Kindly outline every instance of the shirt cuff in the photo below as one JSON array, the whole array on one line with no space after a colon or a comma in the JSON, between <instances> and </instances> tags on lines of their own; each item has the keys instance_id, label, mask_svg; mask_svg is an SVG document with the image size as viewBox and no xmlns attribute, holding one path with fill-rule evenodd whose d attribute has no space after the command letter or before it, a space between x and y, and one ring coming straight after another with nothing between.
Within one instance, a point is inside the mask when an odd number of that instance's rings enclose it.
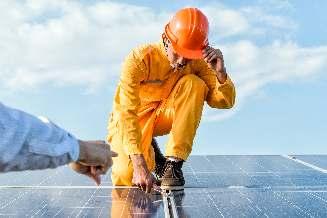
<instances>
[{"instance_id":1,"label":"shirt cuff","mask_svg":"<svg viewBox=\"0 0 327 218\"><path fill-rule=\"evenodd\" d=\"M224 83L220 83L220 82L218 78L218 76L216 76L218 84L219 84L218 87L223 86L227 84L230 84L232 82L228 74L227 73L227 77Z\"/></svg>"},{"instance_id":2,"label":"shirt cuff","mask_svg":"<svg viewBox=\"0 0 327 218\"><path fill-rule=\"evenodd\" d=\"M72 140L71 145L71 150L69 152L70 158L71 156L72 161L77 161L79 157L80 149L80 147L78 141L75 137L72 137L71 140Z\"/></svg>"}]
</instances>

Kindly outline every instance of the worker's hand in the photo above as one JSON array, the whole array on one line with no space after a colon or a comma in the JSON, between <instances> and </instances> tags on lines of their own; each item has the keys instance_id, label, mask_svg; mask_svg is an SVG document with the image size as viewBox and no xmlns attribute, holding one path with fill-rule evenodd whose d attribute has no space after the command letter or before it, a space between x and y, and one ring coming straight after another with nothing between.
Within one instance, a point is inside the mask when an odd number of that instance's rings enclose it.
<instances>
[{"instance_id":1,"label":"worker's hand","mask_svg":"<svg viewBox=\"0 0 327 218\"><path fill-rule=\"evenodd\" d=\"M224 65L224 61L222 52L218 49L216 49L210 46L208 46L202 50L202 52L203 58L210 68L216 71L218 78L219 82L223 83L226 81L227 77L226 70Z\"/></svg>"},{"instance_id":2,"label":"worker's hand","mask_svg":"<svg viewBox=\"0 0 327 218\"><path fill-rule=\"evenodd\" d=\"M110 151L110 146L103 141L83 141L79 140L80 152L78 160L76 162L70 163L70 167L75 171L90 177L99 185L101 183L101 179L100 175L105 174L112 165L112 157L116 157L118 155L114 152Z\"/></svg>"},{"instance_id":3,"label":"worker's hand","mask_svg":"<svg viewBox=\"0 0 327 218\"><path fill-rule=\"evenodd\" d=\"M100 185L101 181L101 177L99 176L104 173L100 173L104 171L105 170L100 169L96 169L98 168L94 166L88 166L81 164L77 162L73 162L68 165L72 168L70 169L72 169L76 172L87 176L94 180L97 185Z\"/></svg>"},{"instance_id":4,"label":"worker's hand","mask_svg":"<svg viewBox=\"0 0 327 218\"><path fill-rule=\"evenodd\" d=\"M133 164L133 169L134 169L133 173L133 177L132 182L134 184L147 193L150 193L154 183L155 179L154 177L148 169L145 161L143 155L139 155L137 154L135 155L131 155L131 159Z\"/></svg>"}]
</instances>

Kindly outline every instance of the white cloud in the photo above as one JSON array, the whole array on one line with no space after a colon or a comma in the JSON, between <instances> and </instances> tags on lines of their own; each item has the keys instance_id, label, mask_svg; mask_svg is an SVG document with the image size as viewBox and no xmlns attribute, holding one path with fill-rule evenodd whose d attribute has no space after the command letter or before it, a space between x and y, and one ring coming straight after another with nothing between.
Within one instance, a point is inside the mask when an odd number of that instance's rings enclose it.
<instances>
[{"instance_id":1,"label":"white cloud","mask_svg":"<svg viewBox=\"0 0 327 218\"><path fill-rule=\"evenodd\" d=\"M230 61L227 60L228 64L233 75L240 90L240 97L251 95L253 91L248 87L254 87L251 89L256 90L270 82L282 82L296 80L314 76L316 74L320 73L325 69L327 69L327 46L303 48L299 47L296 43L290 42L285 43L275 42L270 45L259 47L248 41L243 41L229 45L225 45L223 49L227 51L225 53L230 59ZM233 60L243 59L241 61L233 61Z\"/></svg>"},{"instance_id":2,"label":"white cloud","mask_svg":"<svg viewBox=\"0 0 327 218\"><path fill-rule=\"evenodd\" d=\"M173 11L159 13L150 8L109 1L103 1L90 4L84 4L77 1L64 0L60 1L40 0L16 1L5 0L0 2L0 89L25 90L51 85L69 85L82 86L89 90L95 90L104 86L108 80L118 76L121 62L130 49L139 44L159 40L163 28ZM211 27L211 44L217 43L216 35L219 39L219 48L223 50L227 66L237 86L238 104L235 109L224 112L207 109L205 119L213 121L227 118L233 115L239 109L246 98L254 95L261 90L264 86L273 82L284 82L310 78L326 70L326 64L327 50L326 46L316 47L302 47L288 38L290 34L295 34L298 25L289 18L275 13L275 11L292 8L288 1L281 1L271 0L269 4L276 10L271 13L261 5L234 9L221 4L204 5L202 8L208 16ZM264 38L267 42L258 44L256 40ZM224 39L229 43L221 43Z\"/></svg>"},{"instance_id":3,"label":"white cloud","mask_svg":"<svg viewBox=\"0 0 327 218\"><path fill-rule=\"evenodd\" d=\"M34 1L25 2L1 1L0 18L1 22L0 41L0 87L14 89L27 89L49 84L70 85L81 85L91 89L103 86L113 75L117 76L119 72L119 67L122 60L132 47L149 40L154 41L159 40L162 24L166 22L168 16L163 13L158 14L148 8L112 2L100 2L89 5L84 5L76 1Z\"/></svg>"},{"instance_id":4,"label":"white cloud","mask_svg":"<svg viewBox=\"0 0 327 218\"><path fill-rule=\"evenodd\" d=\"M287 0L260 0L258 1L263 8L270 10L279 10L277 11L284 10L288 10L286 11L294 10L294 6Z\"/></svg>"},{"instance_id":5,"label":"white cloud","mask_svg":"<svg viewBox=\"0 0 327 218\"><path fill-rule=\"evenodd\" d=\"M293 21L286 17L281 15L277 15L267 14L267 12L263 9L259 7L246 7L239 10L243 14L243 16L247 18L252 25L251 28L259 29L267 34L271 34L272 31L285 31L283 30L293 31L297 29L297 24Z\"/></svg>"},{"instance_id":6,"label":"white cloud","mask_svg":"<svg viewBox=\"0 0 327 218\"><path fill-rule=\"evenodd\" d=\"M216 5L215 7L204 7L203 10L206 15L207 15L210 25L210 33L211 31L213 36L215 33L218 37L222 38L236 35L243 34L249 32L250 25L247 18L245 17L243 13L239 11L226 8L224 6L220 5Z\"/></svg>"},{"instance_id":7,"label":"white cloud","mask_svg":"<svg viewBox=\"0 0 327 218\"><path fill-rule=\"evenodd\" d=\"M255 96L264 87L268 84L279 82L297 82L306 79L311 79L323 72L327 69L327 46L302 48L293 42L275 42L270 45L260 47L248 41L238 41L240 42L222 46L226 59L227 67L231 73L237 87L237 105L233 110L225 112L219 112L208 109L205 114L205 121L215 121L225 119L234 114L249 96Z\"/></svg>"},{"instance_id":8,"label":"white cloud","mask_svg":"<svg viewBox=\"0 0 327 218\"><path fill-rule=\"evenodd\" d=\"M289 33L283 32L282 35L287 36L292 32L297 29L297 24L288 18L284 16L274 14L270 14L265 11L267 11L266 7L256 6L252 6L244 7L237 9L227 8L226 6L219 4L212 4L214 5L209 5L202 8L205 13L207 14L210 25L210 29L211 35L216 37L225 39L232 36L243 36L258 37L267 36L272 37L274 33L277 36L281 36L281 31L289 30ZM277 2L273 4L275 9L277 7Z\"/></svg>"}]
</instances>

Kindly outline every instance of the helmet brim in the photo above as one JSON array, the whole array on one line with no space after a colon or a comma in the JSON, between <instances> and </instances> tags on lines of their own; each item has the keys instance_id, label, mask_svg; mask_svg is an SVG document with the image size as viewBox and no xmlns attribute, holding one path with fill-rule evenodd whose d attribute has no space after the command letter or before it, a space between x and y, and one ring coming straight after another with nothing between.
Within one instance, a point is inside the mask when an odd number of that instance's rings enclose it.
<instances>
[{"instance_id":1,"label":"helmet brim","mask_svg":"<svg viewBox=\"0 0 327 218\"><path fill-rule=\"evenodd\" d=\"M179 47L179 46L173 44L175 43L172 43L172 45L177 54L181 55L183 57L190 59L202 59L203 57L202 50L193 50Z\"/></svg>"}]
</instances>

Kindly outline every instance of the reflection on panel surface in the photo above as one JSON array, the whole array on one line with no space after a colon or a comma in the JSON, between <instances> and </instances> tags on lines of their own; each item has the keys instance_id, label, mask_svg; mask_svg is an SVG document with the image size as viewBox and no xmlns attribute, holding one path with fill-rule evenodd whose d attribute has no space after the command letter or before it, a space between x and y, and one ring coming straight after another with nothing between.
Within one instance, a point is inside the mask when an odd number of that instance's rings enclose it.
<instances>
[{"instance_id":1,"label":"reflection on panel surface","mask_svg":"<svg viewBox=\"0 0 327 218\"><path fill-rule=\"evenodd\" d=\"M100 188L96 189L92 188L88 189L84 188L80 189L71 189L49 188L45 189L39 188L35 189L31 188L21 188L17 189L2 189L0 193L0 216L12 216L19 217L26 216L30 217L35 216L41 216L74 217L78 216L89 217L131 217L135 216L142 217L163 217L164 213L162 203L162 199L161 195L155 195L147 194L137 189L102 189Z\"/></svg>"},{"instance_id":2,"label":"reflection on panel surface","mask_svg":"<svg viewBox=\"0 0 327 218\"><path fill-rule=\"evenodd\" d=\"M183 167L186 183L184 192L174 193L171 197L179 217L278 217L327 217L327 175L316 170L281 156L191 156ZM47 216L70 217L165 217L165 207L164 198L160 195L145 194L140 190L133 188L125 188L113 189L108 175L103 177L103 186L97 189L89 178L73 173L68 167L63 167L53 170L0 174L0 216L19 217L25 216L43 217ZM326 169L327 156L301 156L297 158ZM8 186L17 186L16 188Z\"/></svg>"},{"instance_id":3,"label":"reflection on panel surface","mask_svg":"<svg viewBox=\"0 0 327 218\"><path fill-rule=\"evenodd\" d=\"M291 155L292 157L296 157L298 159L314 165L324 169L327 169L327 155Z\"/></svg>"},{"instance_id":4,"label":"reflection on panel surface","mask_svg":"<svg viewBox=\"0 0 327 218\"><path fill-rule=\"evenodd\" d=\"M183 201L177 207L182 209L181 214L185 217L327 217L327 206L326 202L327 198L326 190L313 191L305 190L297 190L293 189L283 190L248 189L239 188L234 188L230 189L186 189Z\"/></svg>"}]
</instances>

